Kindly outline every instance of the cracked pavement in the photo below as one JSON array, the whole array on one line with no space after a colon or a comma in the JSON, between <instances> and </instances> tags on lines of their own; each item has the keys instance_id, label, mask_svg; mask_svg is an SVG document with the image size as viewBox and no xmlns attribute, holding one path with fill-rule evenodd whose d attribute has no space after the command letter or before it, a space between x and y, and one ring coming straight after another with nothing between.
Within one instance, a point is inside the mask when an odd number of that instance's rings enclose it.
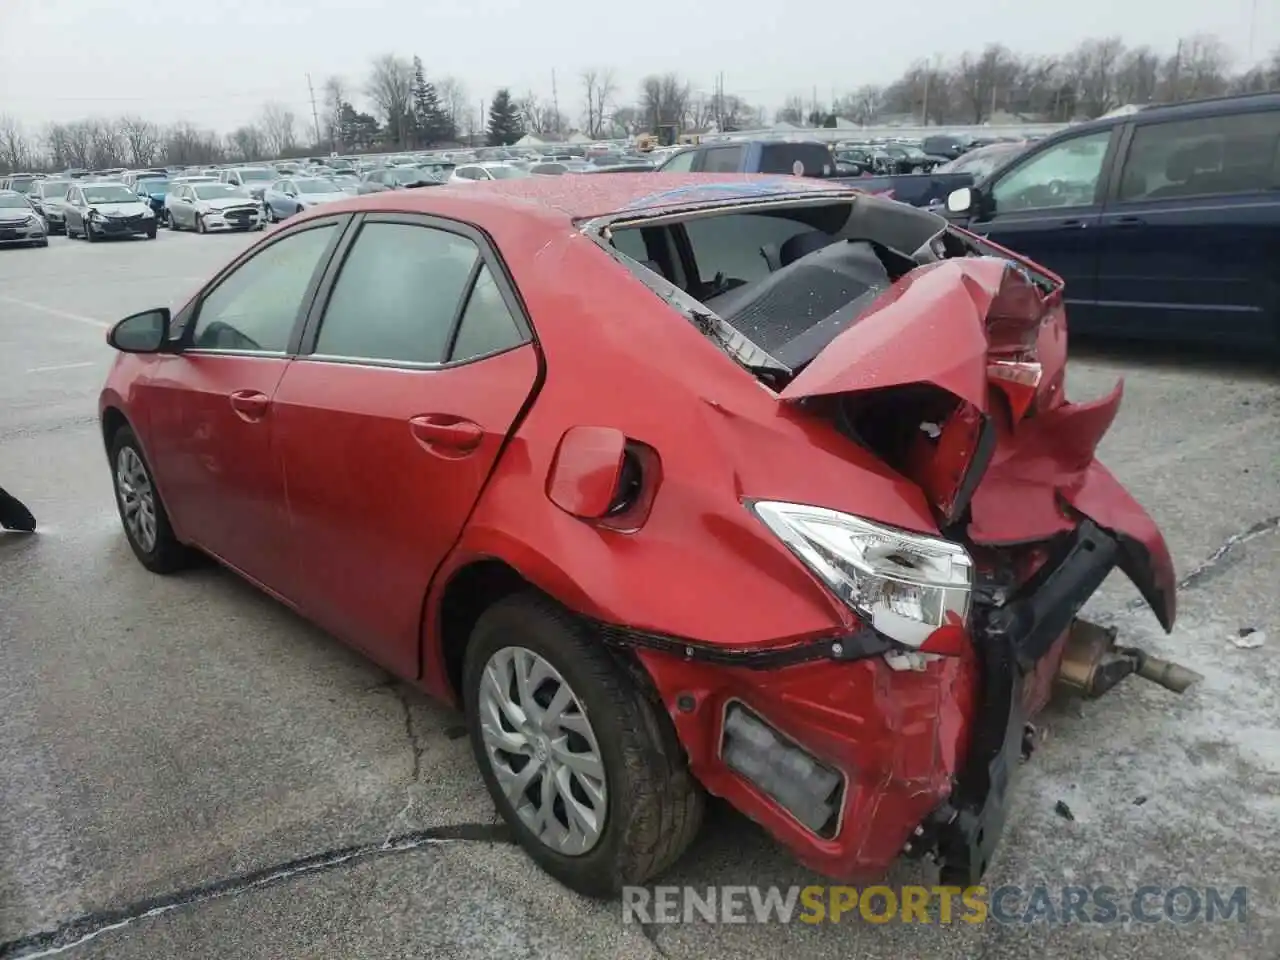
<instances>
[{"instance_id":1,"label":"cracked pavement","mask_svg":"<svg viewBox=\"0 0 1280 960\"><path fill-rule=\"evenodd\" d=\"M1097 396L1125 375L1126 401L1104 448L1105 459L1163 526L1183 582L1178 624L1166 638L1125 580L1113 576L1088 611L1119 626L1127 640L1197 669L1206 681L1182 698L1133 680L1099 702L1057 707L1042 720L1048 738L1020 774L1010 823L989 883L1106 883L1126 891L1145 883L1249 887L1248 923L1116 927L652 925L623 924L619 905L583 900L553 885L509 842L477 775L461 719L218 568L162 579L140 569L119 532L93 410L110 357L102 338L107 321L176 299L253 237L161 235L156 241L86 245L55 238L48 250L0 251L0 482L30 505L42 526L37 537L0 537L0 957L137 958L445 957L638 958L1009 957L1276 957L1280 950L1280 598L1280 384L1266 366L1182 352L1090 345L1077 349L1068 389L1077 400ZM817 882L744 819L713 803L702 837L662 883L788 884ZM1238 650L1226 638L1243 626L1266 630L1270 639L1259 649ZM1053 813L1059 799L1076 814L1071 823ZM904 865L893 879L910 883L920 876Z\"/></svg>"}]
</instances>

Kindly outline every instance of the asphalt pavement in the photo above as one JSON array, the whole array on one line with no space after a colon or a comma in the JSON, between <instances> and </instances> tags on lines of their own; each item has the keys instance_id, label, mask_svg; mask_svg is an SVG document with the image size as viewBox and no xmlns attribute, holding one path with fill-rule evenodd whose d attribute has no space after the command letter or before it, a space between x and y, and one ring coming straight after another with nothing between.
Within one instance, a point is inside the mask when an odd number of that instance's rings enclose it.
<instances>
[{"instance_id":1,"label":"asphalt pavement","mask_svg":"<svg viewBox=\"0 0 1280 960\"><path fill-rule=\"evenodd\" d=\"M0 250L0 483L29 504L41 524L37 536L0 534L0 958L61 954L71 958L544 958L1009 957L1277 957L1280 947L1280 383L1263 362L1088 344L1074 363L1068 389L1074 400L1098 396L1125 376L1126 400L1104 448L1105 459L1163 526L1184 584L1176 630L1165 637L1126 581L1113 576L1088 611L1117 624L1128 639L1204 673L1205 682L1181 698L1133 679L1101 701L1057 707L1044 717L1045 742L1019 774L1010 825L987 886L1081 885L1248 888L1244 922L1015 924L685 924L645 926L623 922L620 905L583 900L556 886L507 841L475 769L459 719L219 568L160 579L136 564L119 529L95 413L96 395L112 357L103 337L109 323L131 312L177 301L256 236L162 235L158 239L89 244L55 237L45 250ZM792 863L756 826L715 804L700 840L662 884L793 885L823 882ZM1240 649L1230 638L1251 627L1269 634L1261 647ZM904 866L893 879L913 883L922 875Z\"/></svg>"}]
</instances>

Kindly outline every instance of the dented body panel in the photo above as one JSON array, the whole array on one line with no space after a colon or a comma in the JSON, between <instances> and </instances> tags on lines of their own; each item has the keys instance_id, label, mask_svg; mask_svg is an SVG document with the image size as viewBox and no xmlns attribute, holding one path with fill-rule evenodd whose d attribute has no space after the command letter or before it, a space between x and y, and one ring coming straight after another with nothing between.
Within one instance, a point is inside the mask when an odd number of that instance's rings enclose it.
<instances>
[{"instance_id":1,"label":"dented body panel","mask_svg":"<svg viewBox=\"0 0 1280 960\"><path fill-rule=\"evenodd\" d=\"M521 348L532 388L510 427L493 435L494 460L450 520L458 532L422 584L420 644L392 665L441 699L459 702L457 664L468 634L451 632L450 613L467 608L475 570L498 568L507 582L541 591L590 626L664 707L696 778L768 829L804 863L835 878L863 878L882 873L915 835L980 877L1003 823L1009 766L1021 748L1022 724L1046 702L1074 615L1116 564L1134 580L1167 630L1175 619L1174 574L1167 547L1153 521L1096 458L1096 448L1117 414L1121 393L1074 405L1063 394L1067 323L1058 279L921 211L820 182L797 179L621 174L581 181L570 176L352 198L298 218L412 211L468 224L493 244L533 335ZM885 222L906 217L948 239L931 263L930 246L811 360L793 371L751 343L726 341L727 320L609 244L608 231L624 218L678 224L683 216L784 205L863 204ZM762 502L826 511L917 544L965 553L965 598L918 647L902 642L834 588L754 510ZM725 711L741 703L842 778L837 828L819 836L724 760ZM148 410L134 396L155 363L119 360L103 395L103 414L122 410L147 439ZM867 410L894 429L875 439L855 428ZM359 638L362 611L352 603L349 633ZM912 616L912 593L894 598ZM908 565L898 553L877 560Z\"/></svg>"}]
</instances>

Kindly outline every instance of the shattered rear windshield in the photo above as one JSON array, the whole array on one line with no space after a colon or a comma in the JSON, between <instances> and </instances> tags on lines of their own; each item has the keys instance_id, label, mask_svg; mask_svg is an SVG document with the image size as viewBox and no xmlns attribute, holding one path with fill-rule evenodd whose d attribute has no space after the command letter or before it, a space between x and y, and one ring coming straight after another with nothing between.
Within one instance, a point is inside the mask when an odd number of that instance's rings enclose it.
<instances>
[{"instance_id":1,"label":"shattered rear windshield","mask_svg":"<svg viewBox=\"0 0 1280 960\"><path fill-rule=\"evenodd\" d=\"M937 244L946 223L930 213L901 205L844 199L792 204L743 204L718 210L614 226L607 235L612 247L673 286L677 292L667 299L705 328L746 366L780 368L785 375L797 372L839 333L857 321L894 282L915 267L946 255ZM730 344L723 335L726 328L746 346Z\"/></svg>"}]
</instances>

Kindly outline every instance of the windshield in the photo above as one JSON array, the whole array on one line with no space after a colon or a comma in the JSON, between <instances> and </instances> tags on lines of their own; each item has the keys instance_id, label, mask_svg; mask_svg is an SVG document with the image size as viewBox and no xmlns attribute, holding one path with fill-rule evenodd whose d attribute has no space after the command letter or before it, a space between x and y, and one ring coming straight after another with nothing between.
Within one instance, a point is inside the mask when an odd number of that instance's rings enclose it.
<instances>
[{"instance_id":1,"label":"windshield","mask_svg":"<svg viewBox=\"0 0 1280 960\"><path fill-rule=\"evenodd\" d=\"M20 208L30 211L30 205L19 195L8 194L6 195L0 195L0 208Z\"/></svg>"},{"instance_id":2,"label":"windshield","mask_svg":"<svg viewBox=\"0 0 1280 960\"><path fill-rule=\"evenodd\" d=\"M243 169L239 171L241 179L248 181L269 181L277 179L278 174L274 171L264 169Z\"/></svg>"},{"instance_id":3,"label":"windshield","mask_svg":"<svg viewBox=\"0 0 1280 960\"><path fill-rule=\"evenodd\" d=\"M1020 145L1009 144L998 147L976 150L939 168L939 172L948 173L952 172L972 174L977 181L990 175L995 169L1022 149Z\"/></svg>"},{"instance_id":4,"label":"windshield","mask_svg":"<svg viewBox=\"0 0 1280 960\"><path fill-rule=\"evenodd\" d=\"M169 181L165 179L152 178L142 180L138 180L136 185L139 191L154 195L158 195L167 193L169 185Z\"/></svg>"},{"instance_id":5,"label":"windshield","mask_svg":"<svg viewBox=\"0 0 1280 960\"><path fill-rule=\"evenodd\" d=\"M59 197L64 196L67 189L71 181L42 181L35 187L35 192L42 197L46 198Z\"/></svg>"},{"instance_id":6,"label":"windshield","mask_svg":"<svg viewBox=\"0 0 1280 960\"><path fill-rule=\"evenodd\" d=\"M299 192L303 194L317 194L338 193L342 192L339 186L330 179L299 179L295 181Z\"/></svg>"},{"instance_id":7,"label":"windshield","mask_svg":"<svg viewBox=\"0 0 1280 960\"><path fill-rule=\"evenodd\" d=\"M83 189L85 199L88 204L103 203L137 203L137 197L122 185L108 184L103 185L87 186Z\"/></svg>"},{"instance_id":8,"label":"windshield","mask_svg":"<svg viewBox=\"0 0 1280 960\"><path fill-rule=\"evenodd\" d=\"M905 155L914 159L919 158L924 158L926 155L923 150L918 147L912 146L906 146L901 148L905 154Z\"/></svg>"},{"instance_id":9,"label":"windshield","mask_svg":"<svg viewBox=\"0 0 1280 960\"><path fill-rule=\"evenodd\" d=\"M36 181L29 179L15 179L11 181L10 187L13 191L24 194L31 192Z\"/></svg>"},{"instance_id":10,"label":"windshield","mask_svg":"<svg viewBox=\"0 0 1280 960\"><path fill-rule=\"evenodd\" d=\"M201 184L193 188L197 199L212 199L230 197L244 197L243 192L230 184Z\"/></svg>"},{"instance_id":11,"label":"windshield","mask_svg":"<svg viewBox=\"0 0 1280 960\"><path fill-rule=\"evenodd\" d=\"M415 184L429 178L429 175L424 171L419 170L415 168L398 168L388 172L388 179L399 185L406 185Z\"/></svg>"},{"instance_id":12,"label":"windshield","mask_svg":"<svg viewBox=\"0 0 1280 960\"><path fill-rule=\"evenodd\" d=\"M520 168L503 166L495 166L486 168L490 175L495 179L510 179L521 178L530 176L528 171Z\"/></svg>"}]
</instances>

